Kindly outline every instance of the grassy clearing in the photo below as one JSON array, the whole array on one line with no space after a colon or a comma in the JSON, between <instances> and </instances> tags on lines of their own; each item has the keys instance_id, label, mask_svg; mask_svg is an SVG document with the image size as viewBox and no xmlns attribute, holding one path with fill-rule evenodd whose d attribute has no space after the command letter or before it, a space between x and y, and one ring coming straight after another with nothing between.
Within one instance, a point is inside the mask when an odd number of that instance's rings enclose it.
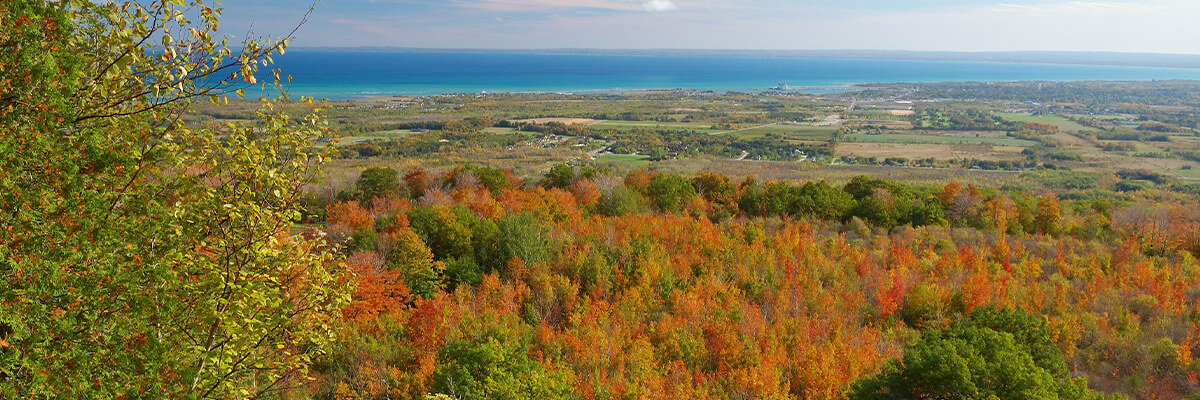
<instances>
[{"instance_id":1,"label":"grassy clearing","mask_svg":"<svg viewBox=\"0 0 1200 400\"><path fill-rule=\"evenodd\" d=\"M414 133L408 129L395 129L393 130L389 130L374 132L370 135L389 136L403 136Z\"/></svg>"},{"instance_id":2,"label":"grassy clearing","mask_svg":"<svg viewBox=\"0 0 1200 400\"><path fill-rule=\"evenodd\" d=\"M1104 121L1122 121L1127 120L1131 117L1122 115L1097 115L1075 114L1070 114L1074 117L1079 118L1091 118Z\"/></svg>"},{"instance_id":3,"label":"grassy clearing","mask_svg":"<svg viewBox=\"0 0 1200 400\"><path fill-rule=\"evenodd\" d=\"M815 141L826 141L831 139L838 128L834 127L795 125L777 124L767 126L732 132L730 134L742 139L751 139L760 138L770 134L779 134L787 137L791 139L795 139Z\"/></svg>"},{"instance_id":4,"label":"grassy clearing","mask_svg":"<svg viewBox=\"0 0 1200 400\"><path fill-rule=\"evenodd\" d=\"M994 161L1016 161L1024 158L1020 153L1023 147L985 145L941 144L884 143L844 143L837 144L836 155L841 156L874 157L878 159L882 159L894 157L912 159L923 159L950 160L966 158Z\"/></svg>"},{"instance_id":5,"label":"grassy clearing","mask_svg":"<svg viewBox=\"0 0 1200 400\"><path fill-rule=\"evenodd\" d=\"M1200 179L1200 165L1196 165L1191 169L1176 169L1169 171L1181 177L1189 179Z\"/></svg>"},{"instance_id":6,"label":"grassy clearing","mask_svg":"<svg viewBox=\"0 0 1200 400\"><path fill-rule=\"evenodd\" d=\"M1101 143L1108 144L1132 144L1135 148L1134 153L1165 153L1161 148L1146 143L1140 142L1118 141L1100 141Z\"/></svg>"},{"instance_id":7,"label":"grassy clearing","mask_svg":"<svg viewBox=\"0 0 1200 400\"><path fill-rule=\"evenodd\" d=\"M909 121L911 117L916 114L911 110L856 110L849 113L846 118L851 119L894 120L901 121Z\"/></svg>"},{"instance_id":8,"label":"grassy clearing","mask_svg":"<svg viewBox=\"0 0 1200 400\"><path fill-rule=\"evenodd\" d=\"M981 144L1024 147L1030 147L1038 144L1032 141L1007 137L960 137L912 134L882 134L878 135L860 134L849 134L844 138L844 142L881 143L924 144Z\"/></svg>"},{"instance_id":9,"label":"grassy clearing","mask_svg":"<svg viewBox=\"0 0 1200 400\"><path fill-rule=\"evenodd\" d=\"M516 132L516 128L494 127L488 127L483 130L483 132L493 134L510 134Z\"/></svg>"},{"instance_id":10,"label":"grassy clearing","mask_svg":"<svg viewBox=\"0 0 1200 400\"><path fill-rule=\"evenodd\" d=\"M995 114L1006 120L1017 122L1032 122L1050 124L1058 126L1060 130L1070 132L1078 132L1090 129L1058 115L1045 115L1035 116L1030 114L1010 113L997 113Z\"/></svg>"}]
</instances>

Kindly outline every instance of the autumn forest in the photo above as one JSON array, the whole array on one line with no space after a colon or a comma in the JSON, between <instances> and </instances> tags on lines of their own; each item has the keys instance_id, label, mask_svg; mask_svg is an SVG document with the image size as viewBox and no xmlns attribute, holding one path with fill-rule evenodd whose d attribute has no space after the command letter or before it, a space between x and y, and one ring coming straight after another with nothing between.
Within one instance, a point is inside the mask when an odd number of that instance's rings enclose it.
<instances>
[{"instance_id":1,"label":"autumn forest","mask_svg":"<svg viewBox=\"0 0 1200 400\"><path fill-rule=\"evenodd\" d=\"M329 102L284 92L291 77L271 63L288 51L292 35L233 42L221 35L222 10L214 1L190 0L123 2L5 0L0 12L0 399L507 399L864 399L1197 399L1200 394L1200 190L1191 164L1200 152L1200 86L1187 82L1005 83L891 84L829 94L668 91L627 94L469 94Z\"/></svg>"},{"instance_id":2,"label":"autumn forest","mask_svg":"<svg viewBox=\"0 0 1200 400\"><path fill-rule=\"evenodd\" d=\"M329 241L341 243L360 282L353 302L342 312L353 333L316 370L318 392L337 398L417 397L426 393L450 393L465 398L553 398L926 398L941 390L970 397L1029 398L1104 398L1104 392L1143 398L1177 398L1198 389L1194 355L1200 343L1196 254L1200 240L1195 200L1179 196L1131 199L1130 205L1153 200L1159 207L1116 206L1106 199L1061 201L1052 193L1008 193L951 182L942 187L914 187L861 176L840 187L826 183L734 182L715 172L688 178L639 170L621 177L561 166L530 187L505 171L461 167L441 174L424 171L369 170L334 203L311 215L326 220ZM1002 337L961 339L976 349L931 344L980 315L1005 319ZM992 346L1011 346L1016 358L985 353ZM913 374L928 383L913 388ZM1006 379L1003 388L985 379ZM917 349L928 359L911 359Z\"/></svg>"}]
</instances>

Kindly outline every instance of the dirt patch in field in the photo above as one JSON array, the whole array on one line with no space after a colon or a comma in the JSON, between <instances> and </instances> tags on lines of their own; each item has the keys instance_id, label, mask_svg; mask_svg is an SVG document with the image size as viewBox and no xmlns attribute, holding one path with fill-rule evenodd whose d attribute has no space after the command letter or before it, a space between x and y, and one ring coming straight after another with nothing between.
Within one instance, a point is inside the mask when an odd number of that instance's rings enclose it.
<instances>
[{"instance_id":1,"label":"dirt patch in field","mask_svg":"<svg viewBox=\"0 0 1200 400\"><path fill-rule=\"evenodd\" d=\"M985 145L967 144L915 144L893 143L842 143L837 146L836 151L837 155L864 157L874 157L880 159L895 157L910 159L920 159L931 158L939 160L947 160L969 158L994 161L1017 160L1022 158L1021 152L1024 148L1013 146Z\"/></svg>"},{"instance_id":2,"label":"dirt patch in field","mask_svg":"<svg viewBox=\"0 0 1200 400\"><path fill-rule=\"evenodd\" d=\"M867 120L857 119L848 121L846 122L853 125L862 126L867 125L884 127L888 129L903 130L909 130L914 128L913 124L908 121L884 120Z\"/></svg>"},{"instance_id":3,"label":"dirt patch in field","mask_svg":"<svg viewBox=\"0 0 1200 400\"><path fill-rule=\"evenodd\" d=\"M915 111L911 110L890 110L890 114L893 116L911 116L915 115Z\"/></svg>"},{"instance_id":4,"label":"dirt patch in field","mask_svg":"<svg viewBox=\"0 0 1200 400\"><path fill-rule=\"evenodd\" d=\"M580 118L534 118L532 119L527 119L514 121L520 123L545 124L555 122L570 125L589 125L600 121L594 119Z\"/></svg>"}]
</instances>

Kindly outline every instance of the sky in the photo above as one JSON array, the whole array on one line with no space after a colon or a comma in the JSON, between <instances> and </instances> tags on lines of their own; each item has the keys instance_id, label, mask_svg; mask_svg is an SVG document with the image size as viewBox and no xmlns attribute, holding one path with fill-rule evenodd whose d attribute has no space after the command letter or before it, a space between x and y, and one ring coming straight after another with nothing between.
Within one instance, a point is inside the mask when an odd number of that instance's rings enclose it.
<instances>
[{"instance_id":1,"label":"sky","mask_svg":"<svg viewBox=\"0 0 1200 400\"><path fill-rule=\"evenodd\" d=\"M339 47L384 46L428 48L517 49L586 48L609 49L863 49L941 51L1101 51L1200 54L1200 0L1091 1L1027 0L538 0L324 0L318 3L310 21L300 29L294 47ZM301 20L307 8L305 0L224 0L225 28L230 33L280 34L288 32Z\"/></svg>"}]
</instances>

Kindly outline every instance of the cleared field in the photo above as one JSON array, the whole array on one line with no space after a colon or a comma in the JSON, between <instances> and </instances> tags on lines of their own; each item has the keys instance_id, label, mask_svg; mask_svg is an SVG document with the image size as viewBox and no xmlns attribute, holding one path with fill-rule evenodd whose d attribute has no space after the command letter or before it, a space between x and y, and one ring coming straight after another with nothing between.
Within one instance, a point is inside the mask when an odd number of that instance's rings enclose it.
<instances>
[{"instance_id":1,"label":"cleared field","mask_svg":"<svg viewBox=\"0 0 1200 400\"><path fill-rule=\"evenodd\" d=\"M1173 136L1172 141L1179 144L1185 144L1193 146L1200 145L1200 137L1194 136Z\"/></svg>"},{"instance_id":2,"label":"cleared field","mask_svg":"<svg viewBox=\"0 0 1200 400\"><path fill-rule=\"evenodd\" d=\"M968 137L910 134L881 134L877 135L865 134L848 134L843 141L849 143L859 142L864 143L890 143L913 144L968 144L1025 147L1033 146L1038 143L1032 141L1007 137Z\"/></svg>"},{"instance_id":3,"label":"cleared field","mask_svg":"<svg viewBox=\"0 0 1200 400\"><path fill-rule=\"evenodd\" d=\"M915 115L915 112L911 110L898 110L876 109L869 109L865 110L856 110L849 112L846 116L852 119L870 119L874 118L879 119L891 119L894 117L902 117Z\"/></svg>"},{"instance_id":4,"label":"cleared field","mask_svg":"<svg viewBox=\"0 0 1200 400\"><path fill-rule=\"evenodd\" d=\"M1160 147L1149 144L1142 142L1120 141L1101 140L1100 143L1106 144L1129 145L1133 145L1135 148L1134 152L1137 153L1149 152L1150 153L1162 153L1164 152Z\"/></svg>"},{"instance_id":5,"label":"cleared field","mask_svg":"<svg viewBox=\"0 0 1200 400\"><path fill-rule=\"evenodd\" d=\"M1059 127L1060 130L1070 132L1078 132L1090 129L1075 122L1062 117L1058 115L1041 115L1037 116L1029 114L1011 113L997 113L995 114L1006 120L1017 122L1031 122L1051 124Z\"/></svg>"},{"instance_id":6,"label":"cleared field","mask_svg":"<svg viewBox=\"0 0 1200 400\"><path fill-rule=\"evenodd\" d=\"M940 160L947 160L967 158L994 161L1015 161L1024 157L1020 154L1024 147L1014 146L980 145L958 144L913 144L891 143L842 143L837 146L835 153L840 156L873 157L880 159L892 157L912 159L921 159L930 158Z\"/></svg>"},{"instance_id":7,"label":"cleared field","mask_svg":"<svg viewBox=\"0 0 1200 400\"><path fill-rule=\"evenodd\" d=\"M818 141L829 141L837 131L839 127L829 126L815 126L784 124L776 124L774 125L766 126L732 132L730 134L743 139L751 139L760 138L770 134L777 134L785 136L791 139Z\"/></svg>"},{"instance_id":8,"label":"cleared field","mask_svg":"<svg viewBox=\"0 0 1200 400\"><path fill-rule=\"evenodd\" d=\"M583 118L535 118L533 119L527 119L514 121L520 123L543 124L554 122L570 125L589 125L598 122L598 120Z\"/></svg>"},{"instance_id":9,"label":"cleared field","mask_svg":"<svg viewBox=\"0 0 1200 400\"><path fill-rule=\"evenodd\" d=\"M1131 118L1129 116L1119 115L1097 115L1075 114L1069 114L1073 117L1078 118L1089 118L1106 121L1118 121L1127 120Z\"/></svg>"},{"instance_id":10,"label":"cleared field","mask_svg":"<svg viewBox=\"0 0 1200 400\"><path fill-rule=\"evenodd\" d=\"M1178 176L1189 179L1200 179L1200 166L1193 166L1192 169L1178 169L1170 171Z\"/></svg>"},{"instance_id":11,"label":"cleared field","mask_svg":"<svg viewBox=\"0 0 1200 400\"><path fill-rule=\"evenodd\" d=\"M516 132L516 128L489 127L482 131L486 133L497 134L508 134Z\"/></svg>"}]
</instances>

